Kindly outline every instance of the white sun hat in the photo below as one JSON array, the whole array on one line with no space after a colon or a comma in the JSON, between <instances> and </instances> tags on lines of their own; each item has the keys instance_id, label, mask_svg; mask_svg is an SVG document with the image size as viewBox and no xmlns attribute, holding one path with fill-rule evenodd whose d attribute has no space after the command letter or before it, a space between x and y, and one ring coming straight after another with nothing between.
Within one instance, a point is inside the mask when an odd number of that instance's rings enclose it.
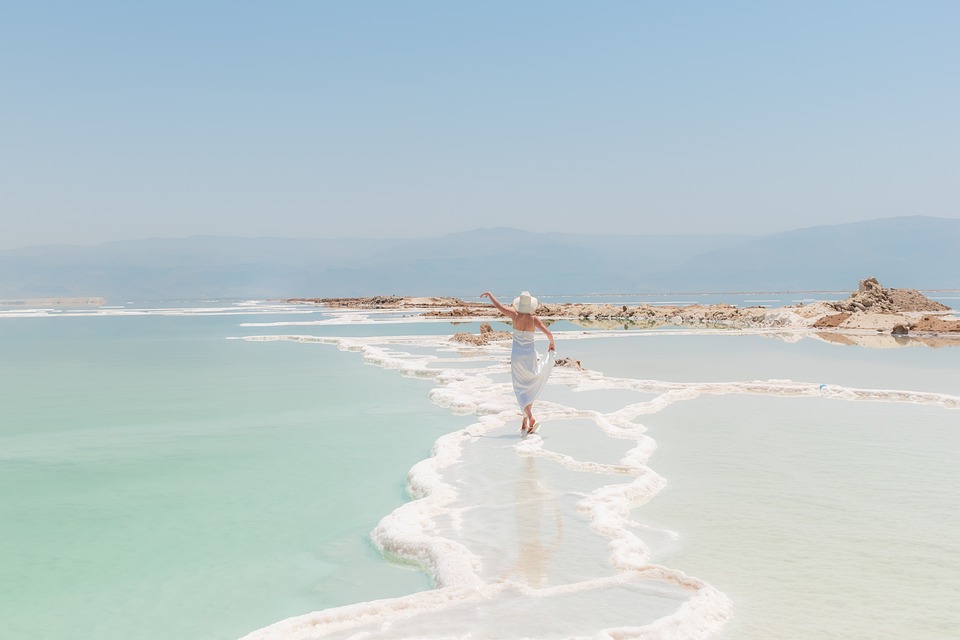
<instances>
[{"instance_id":1,"label":"white sun hat","mask_svg":"<svg viewBox=\"0 0 960 640\"><path fill-rule=\"evenodd\" d=\"M532 297L528 291L523 291L513 302L513 306L516 311L523 314L530 314L534 312L538 305L538 301L536 297Z\"/></svg>"}]
</instances>

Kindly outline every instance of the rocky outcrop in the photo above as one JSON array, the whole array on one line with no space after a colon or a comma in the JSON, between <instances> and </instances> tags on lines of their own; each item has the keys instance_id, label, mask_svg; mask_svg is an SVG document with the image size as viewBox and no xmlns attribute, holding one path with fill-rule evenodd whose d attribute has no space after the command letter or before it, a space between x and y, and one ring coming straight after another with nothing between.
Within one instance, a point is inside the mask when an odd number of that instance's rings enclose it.
<instances>
[{"instance_id":1,"label":"rocky outcrop","mask_svg":"<svg viewBox=\"0 0 960 640\"><path fill-rule=\"evenodd\" d=\"M960 322L928 315L918 320L919 314L932 313L942 314L950 311L949 307L930 299L913 289L897 289L883 287L875 277L860 280L858 290L842 301L830 303L820 303L824 313L814 321L812 326L816 328L863 332L872 331L905 338L913 333L938 334L955 332Z\"/></svg>"},{"instance_id":2,"label":"rocky outcrop","mask_svg":"<svg viewBox=\"0 0 960 640\"><path fill-rule=\"evenodd\" d=\"M492 306L487 307L472 305L468 305L464 302L464 306L457 306L449 309L429 311L424 314L432 317L451 318L466 318L489 317L494 318L501 315L499 311Z\"/></svg>"},{"instance_id":3,"label":"rocky outcrop","mask_svg":"<svg viewBox=\"0 0 960 640\"><path fill-rule=\"evenodd\" d=\"M844 313L833 314L824 316L817 320L813 325L814 328L835 328L841 325L845 321L850 318L853 314L849 312L842 312Z\"/></svg>"},{"instance_id":4,"label":"rocky outcrop","mask_svg":"<svg viewBox=\"0 0 960 640\"><path fill-rule=\"evenodd\" d=\"M557 358L553 364L558 367L572 368L578 371L583 371L584 369L581 364L582 361L567 357L562 358Z\"/></svg>"},{"instance_id":5,"label":"rocky outcrop","mask_svg":"<svg viewBox=\"0 0 960 640\"><path fill-rule=\"evenodd\" d=\"M837 302L832 305L837 311L856 313L870 312L877 313L897 313L950 311L949 307L930 299L913 289L902 289L884 288L874 276L860 281L858 290L845 300Z\"/></svg>"},{"instance_id":6,"label":"rocky outcrop","mask_svg":"<svg viewBox=\"0 0 960 640\"><path fill-rule=\"evenodd\" d=\"M728 304L672 306L657 306L644 304L633 307L612 305L566 304L562 305L542 305L538 312L541 317L560 318L566 319L586 328L603 328L607 329L655 327L672 324L677 325L710 328L786 326L797 322L792 313L781 310L768 310L763 307L738 307Z\"/></svg>"},{"instance_id":7,"label":"rocky outcrop","mask_svg":"<svg viewBox=\"0 0 960 640\"><path fill-rule=\"evenodd\" d=\"M480 324L479 334L474 334L467 332L458 332L451 337L451 341L459 342L478 346L482 346L491 342L512 338L512 333L503 331L494 331L492 327L489 323L484 322Z\"/></svg>"},{"instance_id":8,"label":"rocky outcrop","mask_svg":"<svg viewBox=\"0 0 960 640\"><path fill-rule=\"evenodd\" d=\"M421 309L455 307L464 308L473 306L461 299L450 297L415 297L393 296L376 296L372 297L348 298L292 298L284 301L297 304L317 304L337 308L378 309L391 309L412 308Z\"/></svg>"},{"instance_id":9,"label":"rocky outcrop","mask_svg":"<svg viewBox=\"0 0 960 640\"><path fill-rule=\"evenodd\" d=\"M650 328L671 325L697 328L778 329L792 330L810 328L834 331L890 333L898 325L910 332L958 334L956 319L935 317L951 313L950 308L925 296L913 289L884 288L873 276L860 281L858 289L845 300L834 302L824 301L774 309L762 307L739 307L729 304L670 306L643 304L632 306L623 305L570 303L558 304L542 303L536 313L547 322L563 319L585 328L606 329ZM423 309L426 316L449 318L504 318L492 305L442 297L420 298L389 296L369 298L294 299L290 302L317 303L340 308ZM490 332L481 334L459 333L452 338L463 343L482 345L494 340L509 338L509 332Z\"/></svg>"},{"instance_id":10,"label":"rocky outcrop","mask_svg":"<svg viewBox=\"0 0 960 640\"><path fill-rule=\"evenodd\" d=\"M960 334L960 320L952 318L946 318L931 316L923 316L915 323L909 326L910 333L939 334L947 333L956 334Z\"/></svg>"}]
</instances>

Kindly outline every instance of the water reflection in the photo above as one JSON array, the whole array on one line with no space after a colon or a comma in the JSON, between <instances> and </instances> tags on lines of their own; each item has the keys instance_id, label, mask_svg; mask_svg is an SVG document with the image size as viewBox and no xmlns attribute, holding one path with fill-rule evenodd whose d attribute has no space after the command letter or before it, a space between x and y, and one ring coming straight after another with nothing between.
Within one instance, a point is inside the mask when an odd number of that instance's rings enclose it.
<instances>
[{"instance_id":1,"label":"water reflection","mask_svg":"<svg viewBox=\"0 0 960 640\"><path fill-rule=\"evenodd\" d=\"M857 346L878 349L885 349L918 346L924 346L932 348L936 348L960 346L960 337L952 336L910 336L886 334L859 334L824 332L817 332L815 337L826 342L848 346Z\"/></svg>"},{"instance_id":2,"label":"water reflection","mask_svg":"<svg viewBox=\"0 0 960 640\"><path fill-rule=\"evenodd\" d=\"M550 562L560 547L563 537L563 522L562 511L556 495L543 481L535 458L521 458L521 470L515 488L515 514L518 545L517 558L513 564L505 573L503 578L516 577L532 587L541 587L547 585Z\"/></svg>"}]
</instances>

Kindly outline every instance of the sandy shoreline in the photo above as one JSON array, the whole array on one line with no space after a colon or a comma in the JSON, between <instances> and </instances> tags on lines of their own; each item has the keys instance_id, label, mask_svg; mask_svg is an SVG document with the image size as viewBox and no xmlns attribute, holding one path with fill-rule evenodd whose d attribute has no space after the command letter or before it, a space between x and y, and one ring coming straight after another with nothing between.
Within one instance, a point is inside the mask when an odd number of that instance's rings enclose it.
<instances>
[{"instance_id":1,"label":"sandy shoreline","mask_svg":"<svg viewBox=\"0 0 960 640\"><path fill-rule=\"evenodd\" d=\"M884 288L873 277L861 281L857 290L844 300L818 302L774 308L760 306L740 307L730 304L655 305L644 304L632 306L624 305L569 303L541 303L537 313L546 320L566 320L583 327L604 329L655 328L669 325L702 328L741 329L770 329L811 332L829 341L875 347L894 346L899 342L915 339L930 346L960 345L960 319L953 310L911 289ZM367 298L302 298L286 300L291 303L316 304L336 308L417 310L427 317L473 320L495 319L502 316L492 305L465 301L451 297L419 297L379 296ZM491 334L490 339L500 338Z\"/></svg>"}]
</instances>

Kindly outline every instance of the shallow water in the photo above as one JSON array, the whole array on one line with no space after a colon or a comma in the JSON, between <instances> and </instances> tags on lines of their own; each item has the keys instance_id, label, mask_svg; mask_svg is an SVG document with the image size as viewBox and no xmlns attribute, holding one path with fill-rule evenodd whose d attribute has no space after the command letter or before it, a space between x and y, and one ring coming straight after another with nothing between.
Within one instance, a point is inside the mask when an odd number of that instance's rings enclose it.
<instances>
[{"instance_id":1,"label":"shallow water","mask_svg":"<svg viewBox=\"0 0 960 640\"><path fill-rule=\"evenodd\" d=\"M770 335L680 331L589 332L557 325L559 354L581 360L588 372L557 369L537 406L540 434L520 441L504 343L476 349L448 342L449 334L479 327L390 316L384 323L368 314L211 305L203 315L172 310L137 316L0 318L4 418L0 426L0 559L7 568L0 585L15 596L0 604L0 632L28 637L233 638L263 626L249 637L590 637L604 629L631 637L885 637L947 637L960 623L951 605L960 595L957 498L958 348L913 347L880 351L825 343L809 337L792 343ZM408 469L414 497L408 502L404 490Z\"/></svg>"},{"instance_id":2,"label":"shallow water","mask_svg":"<svg viewBox=\"0 0 960 640\"><path fill-rule=\"evenodd\" d=\"M352 608L322 612L254 633L251 638L307 638L397 631L395 609L419 621L417 629L451 629L437 635L568 637L617 630L629 636L670 637L682 632L701 637L898 637L913 626L935 637L956 622L950 608L960 584L953 569L960 552L946 541L960 521L944 504L955 504L957 474L948 462L956 446L957 387L957 350L925 348L870 352L813 341L786 342L767 335L678 332L558 335L559 350L616 377L559 370L539 403L543 428L538 436L518 441L504 348L457 349L472 356L469 367L438 374L428 362L430 343L442 354L451 349L440 341L418 336L346 341L369 361L417 376L438 376L432 399L457 414L478 414L481 420L457 435L451 451L434 458L447 461L429 472L419 499L382 521L374 536L391 551L416 558L437 575L441 594L453 591L442 605L414 597L373 605L364 624L343 622L360 612ZM462 606L489 607L507 590L540 602L559 588L581 601L574 614L558 611L535 631L462 615ZM656 615L640 620L623 613L617 623L591 595L590 581L630 575L646 584L642 571L656 566L662 591L645 595L641 609ZM878 433L899 435L898 476L883 468L884 452L894 445L877 445ZM725 443L713 464L689 461L705 443ZM711 432L694 447L680 437L694 428ZM889 611L911 606L899 625L889 625ZM932 582L908 577L939 563ZM490 358L490 369L477 371L477 356ZM904 558L881 562L897 549ZM448 556L436 550L449 542Z\"/></svg>"},{"instance_id":3,"label":"shallow water","mask_svg":"<svg viewBox=\"0 0 960 640\"><path fill-rule=\"evenodd\" d=\"M428 384L360 363L354 354L287 343L266 344L223 339L238 332L238 317L136 317L0 319L0 404L0 565L0 637L236 638L251 629L306 611L376 597L400 595L430 587L428 576L387 566L369 541L369 533L381 515L405 502L405 472L428 453L435 438L466 423L427 402Z\"/></svg>"},{"instance_id":4,"label":"shallow water","mask_svg":"<svg viewBox=\"0 0 960 640\"><path fill-rule=\"evenodd\" d=\"M960 524L960 486L955 461L960 442L954 410L898 403L844 402L820 398L708 397L670 407L646 421L659 446L654 465L671 481L661 494L643 509L642 517L654 523L666 523L682 533L677 541L667 541L662 551L668 563L679 565L710 582L732 597L736 613L721 638L771 638L841 637L858 638L954 638L960 625L960 544L955 533Z\"/></svg>"}]
</instances>

